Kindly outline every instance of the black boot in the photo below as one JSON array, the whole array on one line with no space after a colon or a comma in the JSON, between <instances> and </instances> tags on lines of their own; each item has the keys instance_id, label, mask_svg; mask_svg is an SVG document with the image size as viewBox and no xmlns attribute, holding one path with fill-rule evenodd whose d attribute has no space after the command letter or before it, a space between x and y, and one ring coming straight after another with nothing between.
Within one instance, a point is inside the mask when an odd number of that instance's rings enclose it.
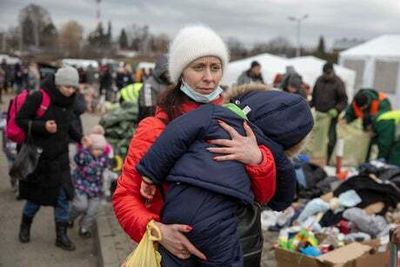
<instances>
[{"instance_id":1,"label":"black boot","mask_svg":"<svg viewBox=\"0 0 400 267\"><path fill-rule=\"evenodd\" d=\"M19 241L23 243L26 243L30 241L30 230L33 218L31 217L29 217L23 214L22 221L20 226L19 237Z\"/></svg>"},{"instance_id":2,"label":"black boot","mask_svg":"<svg viewBox=\"0 0 400 267\"><path fill-rule=\"evenodd\" d=\"M67 227L68 223L66 222L56 222L56 243L55 245L65 250L66 250L70 251L75 250L75 246L69 238L68 239L67 232Z\"/></svg>"}]
</instances>

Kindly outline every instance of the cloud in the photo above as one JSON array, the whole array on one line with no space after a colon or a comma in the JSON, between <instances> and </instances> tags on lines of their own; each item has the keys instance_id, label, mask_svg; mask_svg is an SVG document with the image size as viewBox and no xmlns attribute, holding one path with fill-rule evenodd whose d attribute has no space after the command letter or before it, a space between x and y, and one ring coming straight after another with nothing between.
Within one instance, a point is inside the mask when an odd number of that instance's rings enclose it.
<instances>
[{"instance_id":1,"label":"cloud","mask_svg":"<svg viewBox=\"0 0 400 267\"><path fill-rule=\"evenodd\" d=\"M112 21L114 37L118 36L121 28L134 24L150 26L150 30L155 33L166 33L171 36L175 34L179 28L186 24L199 22L209 25L225 38L234 37L249 45L255 42L264 42L278 36L284 37L295 43L296 37L296 24L288 20L288 16L301 16L308 14L308 18L302 22L302 41L307 45L315 45L320 35L324 36L328 42L336 38L348 37L368 39L386 33L400 33L398 26L398 19L400 15L400 3L396 0L362 0L333 0L329 1L313 0L254 0L250 1L242 0L171 0L167 1L163 0L101 0L101 14L103 22ZM65 1L37 0L31 2L41 5L49 11L54 22L58 26L72 19L85 26L86 34L96 26L96 9L95 0ZM18 11L26 5L26 1L20 0L1 0L0 9L4 29L17 23Z\"/></svg>"}]
</instances>

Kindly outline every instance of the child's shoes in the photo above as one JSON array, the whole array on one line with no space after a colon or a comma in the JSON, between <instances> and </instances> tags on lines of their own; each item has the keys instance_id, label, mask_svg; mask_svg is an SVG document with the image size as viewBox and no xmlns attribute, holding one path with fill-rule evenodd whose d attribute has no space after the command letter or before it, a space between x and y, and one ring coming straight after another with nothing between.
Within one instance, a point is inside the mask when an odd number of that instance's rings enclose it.
<instances>
[{"instance_id":1,"label":"child's shoes","mask_svg":"<svg viewBox=\"0 0 400 267\"><path fill-rule=\"evenodd\" d=\"M91 238L92 236L91 232L81 227L79 229L79 235L83 238Z\"/></svg>"}]
</instances>

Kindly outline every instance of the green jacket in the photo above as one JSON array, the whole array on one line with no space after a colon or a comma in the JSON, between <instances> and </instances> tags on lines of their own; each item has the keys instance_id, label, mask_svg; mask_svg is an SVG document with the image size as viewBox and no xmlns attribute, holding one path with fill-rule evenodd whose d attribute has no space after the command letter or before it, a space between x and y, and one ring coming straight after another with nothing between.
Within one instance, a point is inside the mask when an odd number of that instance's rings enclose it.
<instances>
[{"instance_id":1,"label":"green jacket","mask_svg":"<svg viewBox=\"0 0 400 267\"><path fill-rule=\"evenodd\" d=\"M372 89L362 89L356 94L363 94L367 96L369 100L369 103L371 103L375 100L379 100L379 94L376 90ZM356 113L353 106L354 100L353 100L350 105L346 107L345 114L345 118L347 123L349 123L357 119ZM390 101L386 98L382 100L380 100L377 112L377 114L392 110ZM365 113L366 116L371 116L371 114L369 114L370 110L370 106L369 108Z\"/></svg>"},{"instance_id":2,"label":"green jacket","mask_svg":"<svg viewBox=\"0 0 400 267\"><path fill-rule=\"evenodd\" d=\"M388 163L400 166L400 110L394 110L396 111L391 111L379 113L374 119L372 125L374 131L376 135L376 139L377 143L379 149L378 158L384 158Z\"/></svg>"}]
</instances>

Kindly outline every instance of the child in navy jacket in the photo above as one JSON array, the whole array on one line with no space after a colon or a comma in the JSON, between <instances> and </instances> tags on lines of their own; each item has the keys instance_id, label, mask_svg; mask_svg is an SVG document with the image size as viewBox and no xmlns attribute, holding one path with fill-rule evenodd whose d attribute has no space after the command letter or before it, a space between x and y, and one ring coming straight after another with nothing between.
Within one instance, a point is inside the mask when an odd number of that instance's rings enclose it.
<instances>
[{"instance_id":1,"label":"child in navy jacket","mask_svg":"<svg viewBox=\"0 0 400 267\"><path fill-rule=\"evenodd\" d=\"M172 121L138 165L137 170L144 176L143 187L150 183L160 185L165 180L171 184L165 195L165 202L161 220L167 224L174 223L191 225L194 229L186 235L194 245L207 256L209 266L239 266L243 265L238 232L238 223L234 212L241 204L252 204L254 200L249 178L243 165L236 161L215 162L212 154L206 150L210 145L207 140L229 138L228 134L219 126L218 120L224 121L243 135L243 120L247 120L256 136L258 144L263 144L270 149L275 159L277 182L276 194L268 205L274 210L282 210L289 206L294 198L296 185L294 167L284 152L300 145L313 127L313 119L307 102L300 96L276 91L248 90L246 86L236 91L237 95L231 97L231 103L224 106L218 106L207 104ZM180 260L160 246L164 265L170 266L197 266L199 260L193 257L185 261Z\"/></svg>"}]
</instances>

